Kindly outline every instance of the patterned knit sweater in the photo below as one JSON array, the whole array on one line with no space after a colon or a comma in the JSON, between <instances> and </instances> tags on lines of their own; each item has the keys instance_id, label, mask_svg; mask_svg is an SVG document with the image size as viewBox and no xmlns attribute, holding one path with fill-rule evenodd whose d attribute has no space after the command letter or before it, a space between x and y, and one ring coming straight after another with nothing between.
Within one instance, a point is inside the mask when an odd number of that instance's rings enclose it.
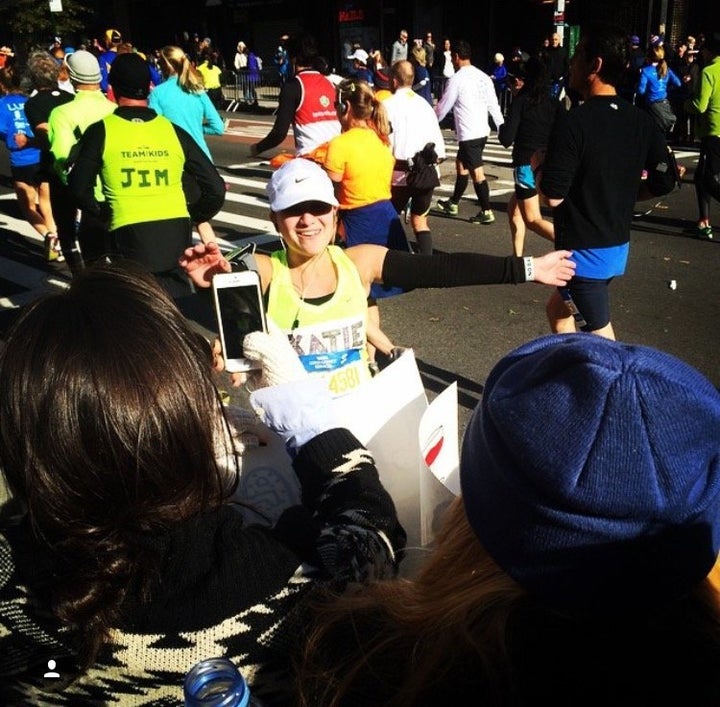
<instances>
[{"instance_id":1,"label":"patterned knit sweater","mask_svg":"<svg viewBox=\"0 0 720 707\"><path fill-rule=\"evenodd\" d=\"M138 538L138 543L154 550L158 578L145 602L131 586L123 606L123 618L92 668L78 676L70 634L49 611L53 560L33 538L26 520L0 532L0 705L181 705L183 676L198 660L225 655L235 662L250 684L254 694L268 705L289 705L289 654L299 639L287 628L292 624L297 632L300 602L317 583L361 581L392 576L396 569L395 552L405 544L405 534L398 522L392 500L381 485L370 453L345 429L324 432L304 446L293 463L302 487L303 505L286 510L273 529L245 525L236 509L229 505L182 523L161 535ZM60 678L44 678L51 660Z\"/></svg>"}]
</instances>

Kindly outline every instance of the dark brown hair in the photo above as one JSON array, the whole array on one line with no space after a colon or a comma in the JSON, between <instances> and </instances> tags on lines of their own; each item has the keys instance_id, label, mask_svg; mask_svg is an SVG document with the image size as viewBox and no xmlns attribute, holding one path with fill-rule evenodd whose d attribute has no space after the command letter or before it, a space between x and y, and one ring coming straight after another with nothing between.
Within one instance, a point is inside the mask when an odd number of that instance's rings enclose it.
<instances>
[{"instance_id":1,"label":"dark brown hair","mask_svg":"<svg viewBox=\"0 0 720 707\"><path fill-rule=\"evenodd\" d=\"M170 298L149 275L128 264L93 267L75 278L67 291L44 297L27 306L11 329L0 358L0 465L13 495L24 505L37 541L49 552L53 562L52 612L76 633L81 661L89 666L119 617L121 604L130 583L145 592L153 577L152 562L142 538L221 504L235 490L238 475L220 469L215 457L234 452L212 376L210 347L205 339L193 331Z\"/></svg>"}]
</instances>

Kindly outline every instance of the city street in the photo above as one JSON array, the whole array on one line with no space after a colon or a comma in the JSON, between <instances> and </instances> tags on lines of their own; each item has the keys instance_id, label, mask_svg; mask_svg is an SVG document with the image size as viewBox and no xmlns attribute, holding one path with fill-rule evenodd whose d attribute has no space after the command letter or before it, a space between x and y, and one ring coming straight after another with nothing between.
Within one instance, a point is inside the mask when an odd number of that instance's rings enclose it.
<instances>
[{"instance_id":1,"label":"city street","mask_svg":"<svg viewBox=\"0 0 720 707\"><path fill-rule=\"evenodd\" d=\"M716 386L720 386L720 266L720 228L716 225L716 243L697 241L692 232L697 211L691 180L698 152L689 149L678 153L679 162L688 168L683 187L657 202L646 202L652 213L634 222L628 274L611 285L612 318L618 337L626 341L652 345L679 356L704 372ZM397 345L413 348L430 398L453 381L458 381L460 431L481 395L484 382L493 364L514 346L548 332L544 309L551 290L539 284L515 286L471 287L448 290L419 290L380 302L382 327ZM215 161L228 185L226 204L213 222L217 234L229 245L253 238L263 250L279 245L268 217L264 188L271 173L267 155L262 159L249 157L248 145L266 134L273 120L272 114L226 113L226 135L208 138ZM6 156L2 155L0 197L0 332L4 332L20 306L48 289L67 286L69 273L64 265L43 262L41 238L20 218L10 184ZM466 220L478 210L471 186L456 218L433 214L430 220L436 250L509 254L511 247L505 207L513 188L509 152L498 144L494 133L486 150L486 166L496 220L491 226L473 225ZM435 197L446 198L452 191L456 145L453 133L445 130L449 159L442 165L443 179ZM526 254L539 255L548 250L548 244L530 232L526 240ZM712 217L720 225L720 205L713 204ZM283 147L290 149L293 141L288 138Z\"/></svg>"}]
</instances>

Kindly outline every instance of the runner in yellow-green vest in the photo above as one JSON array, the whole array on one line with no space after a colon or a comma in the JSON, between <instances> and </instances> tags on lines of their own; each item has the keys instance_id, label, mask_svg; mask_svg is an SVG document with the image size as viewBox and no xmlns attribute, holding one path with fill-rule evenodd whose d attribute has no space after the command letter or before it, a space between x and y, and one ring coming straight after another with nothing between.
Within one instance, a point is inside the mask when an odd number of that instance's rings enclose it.
<instances>
[{"instance_id":1,"label":"runner in yellow-green vest","mask_svg":"<svg viewBox=\"0 0 720 707\"><path fill-rule=\"evenodd\" d=\"M184 273L178 269L178 259L192 242L192 222L208 221L221 209L225 196L225 185L213 163L188 133L147 107L151 73L146 61L136 54L122 54L112 63L109 80L119 105L115 112L89 127L80 141L78 154L68 180L71 191L83 209L92 212L100 208L93 191L94 181L100 176L104 196L111 210L110 228L113 244L112 256L135 260L157 276L163 285L175 296L189 292L189 285ZM197 186L190 195L183 187L183 173L193 178Z\"/></svg>"},{"instance_id":2,"label":"runner in yellow-green vest","mask_svg":"<svg viewBox=\"0 0 720 707\"><path fill-rule=\"evenodd\" d=\"M51 187L51 204L62 252L72 272L77 273L85 263L90 263L101 258L108 251L107 218L107 208L98 206L92 214L85 214L77 228L76 219L78 205L70 193L67 184L67 177L75 155L78 141L87 128L116 109L116 104L106 98L100 87L101 73L97 58L90 51L78 50L66 58L69 76L75 91L74 99L51 109L48 120L48 139L57 177ZM100 202L103 198L99 189L95 194Z\"/></svg>"}]
</instances>

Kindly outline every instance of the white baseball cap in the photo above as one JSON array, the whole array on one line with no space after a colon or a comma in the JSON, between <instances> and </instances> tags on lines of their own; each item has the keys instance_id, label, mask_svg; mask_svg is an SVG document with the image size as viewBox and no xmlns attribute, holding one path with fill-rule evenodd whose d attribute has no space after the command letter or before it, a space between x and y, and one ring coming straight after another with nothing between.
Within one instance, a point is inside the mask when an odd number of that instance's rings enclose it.
<instances>
[{"instance_id":1,"label":"white baseball cap","mask_svg":"<svg viewBox=\"0 0 720 707\"><path fill-rule=\"evenodd\" d=\"M287 161L274 172L266 188L271 210L277 213L300 203L313 201L325 203L334 206L338 206L338 202L335 196L333 184L325 171L317 163L305 158L299 157Z\"/></svg>"},{"instance_id":2,"label":"white baseball cap","mask_svg":"<svg viewBox=\"0 0 720 707\"><path fill-rule=\"evenodd\" d=\"M346 58L351 59L357 60L366 65L368 61L369 55L365 50L359 48L355 49L353 53Z\"/></svg>"}]
</instances>

